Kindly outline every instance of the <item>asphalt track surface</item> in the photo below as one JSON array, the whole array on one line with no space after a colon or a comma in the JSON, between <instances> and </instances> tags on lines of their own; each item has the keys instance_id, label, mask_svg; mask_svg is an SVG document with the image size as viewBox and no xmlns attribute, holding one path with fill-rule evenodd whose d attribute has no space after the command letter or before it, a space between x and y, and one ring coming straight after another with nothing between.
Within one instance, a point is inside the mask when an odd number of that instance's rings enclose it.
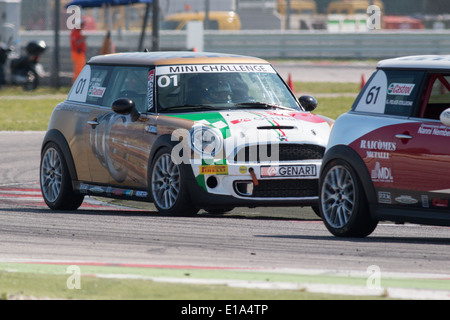
<instances>
[{"instance_id":1,"label":"asphalt track surface","mask_svg":"<svg viewBox=\"0 0 450 320\"><path fill-rule=\"evenodd\" d=\"M445 280L449 291L450 267L450 228L442 227L382 223L370 237L363 239L339 239L332 236L309 208L239 208L224 216L214 216L203 213L191 218L162 217L149 206L149 211L107 204L89 197L79 211L67 212L50 211L44 204L38 186L39 154L44 132L0 132L0 262L17 261L84 263L127 264L180 267L257 269L274 270L324 270L341 273L354 272L364 273L372 266L376 266L382 273L411 274Z\"/></svg>"}]
</instances>

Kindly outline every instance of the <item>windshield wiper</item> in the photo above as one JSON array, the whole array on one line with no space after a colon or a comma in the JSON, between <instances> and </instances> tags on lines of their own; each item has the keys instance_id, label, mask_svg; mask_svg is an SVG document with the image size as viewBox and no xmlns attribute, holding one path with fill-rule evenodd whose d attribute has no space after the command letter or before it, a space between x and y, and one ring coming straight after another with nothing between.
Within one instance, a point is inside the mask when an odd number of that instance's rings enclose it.
<instances>
[{"instance_id":1,"label":"windshield wiper","mask_svg":"<svg viewBox=\"0 0 450 320\"><path fill-rule=\"evenodd\" d=\"M273 109L280 109L294 111L296 110L290 108L274 104L267 103L263 102L246 102L244 103L239 103L235 104L236 107L243 108L254 108Z\"/></svg>"},{"instance_id":2,"label":"windshield wiper","mask_svg":"<svg viewBox=\"0 0 450 320\"><path fill-rule=\"evenodd\" d=\"M222 108L215 107L210 105L194 104L184 104L186 105L173 106L166 108L162 109L162 111L164 111L169 112L173 110L186 109L192 109L211 110L217 110Z\"/></svg>"}]
</instances>

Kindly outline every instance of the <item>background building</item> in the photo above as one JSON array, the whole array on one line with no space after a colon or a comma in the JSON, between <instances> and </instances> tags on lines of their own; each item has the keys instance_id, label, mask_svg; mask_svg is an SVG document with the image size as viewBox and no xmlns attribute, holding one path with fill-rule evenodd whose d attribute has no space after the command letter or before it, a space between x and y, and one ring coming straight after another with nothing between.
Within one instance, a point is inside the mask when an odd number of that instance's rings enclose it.
<instances>
[{"instance_id":1,"label":"background building","mask_svg":"<svg viewBox=\"0 0 450 320\"><path fill-rule=\"evenodd\" d=\"M277 1L287 1L285 0L160 0L161 17L174 13L188 11L204 11L208 2L210 11L236 11L241 18L242 29L282 29L284 25L282 18L276 11ZM405 15L417 17L424 19L425 16L434 16L450 14L450 5L448 0L400 0L392 1L384 0L385 15ZM53 10L54 0L22 0L21 13L22 22L21 30L51 30L53 26ZM135 28L140 28L144 12L143 5L136 4L131 6L113 8L113 27L128 30ZM92 19L92 28L104 30L104 10L98 9L89 9L84 12ZM326 14L329 3L336 0L315 0L318 14ZM71 0L61 0L61 20L65 22L65 6ZM289 0L293 3L300 0Z\"/></svg>"}]
</instances>

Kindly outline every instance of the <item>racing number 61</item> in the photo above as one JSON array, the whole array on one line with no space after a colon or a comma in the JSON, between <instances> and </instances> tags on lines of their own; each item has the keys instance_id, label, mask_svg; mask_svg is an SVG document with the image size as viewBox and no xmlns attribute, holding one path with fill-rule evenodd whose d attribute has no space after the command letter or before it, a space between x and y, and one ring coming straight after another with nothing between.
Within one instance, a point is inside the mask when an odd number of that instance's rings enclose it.
<instances>
[{"instance_id":1,"label":"racing number 61","mask_svg":"<svg viewBox=\"0 0 450 320\"><path fill-rule=\"evenodd\" d=\"M366 98L366 104L376 104L381 87L379 87L373 86L369 91Z\"/></svg>"}]
</instances>

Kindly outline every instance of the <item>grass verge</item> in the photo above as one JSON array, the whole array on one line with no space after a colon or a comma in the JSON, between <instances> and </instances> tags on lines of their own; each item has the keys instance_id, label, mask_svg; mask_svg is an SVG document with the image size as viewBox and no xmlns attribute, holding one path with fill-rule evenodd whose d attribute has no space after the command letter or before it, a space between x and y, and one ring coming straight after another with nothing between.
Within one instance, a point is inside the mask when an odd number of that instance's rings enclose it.
<instances>
[{"instance_id":1,"label":"grass verge","mask_svg":"<svg viewBox=\"0 0 450 320\"><path fill-rule=\"evenodd\" d=\"M81 274L78 289L70 289L67 283L71 283L71 273L66 272L68 265L0 263L0 299L31 298L51 299L98 300L206 300L313 300L336 299L360 299L361 297L343 294L339 295L309 292L302 287L301 283L322 283L332 285L345 283L351 285L364 286L366 280L362 278L356 278L352 279L333 276L317 276L250 271L228 270L204 270L184 268L177 268L101 266L80 266ZM228 281L241 281L245 283L255 281L268 284L279 283L290 283L299 285L297 289L286 290L280 289L259 289L240 287L235 287L224 284ZM189 284L182 281L194 279L206 282L203 284ZM386 299L386 296L364 296L365 299ZM171 283L163 279L174 279L175 283ZM209 279L214 282L208 284Z\"/></svg>"},{"instance_id":2,"label":"grass verge","mask_svg":"<svg viewBox=\"0 0 450 320\"><path fill-rule=\"evenodd\" d=\"M19 88L12 87L8 88L3 88L0 92L0 113L2 116L0 119L0 130L9 131L46 131L51 114L55 106L64 100L69 91L69 88L54 89L50 88L41 88L32 92L26 92ZM358 85L351 83L311 83L295 82L295 91L312 95L334 95L332 96L317 97L319 106L315 113L320 114L335 119L341 114L349 110L354 100L353 94L355 97L359 90Z\"/></svg>"}]
</instances>

